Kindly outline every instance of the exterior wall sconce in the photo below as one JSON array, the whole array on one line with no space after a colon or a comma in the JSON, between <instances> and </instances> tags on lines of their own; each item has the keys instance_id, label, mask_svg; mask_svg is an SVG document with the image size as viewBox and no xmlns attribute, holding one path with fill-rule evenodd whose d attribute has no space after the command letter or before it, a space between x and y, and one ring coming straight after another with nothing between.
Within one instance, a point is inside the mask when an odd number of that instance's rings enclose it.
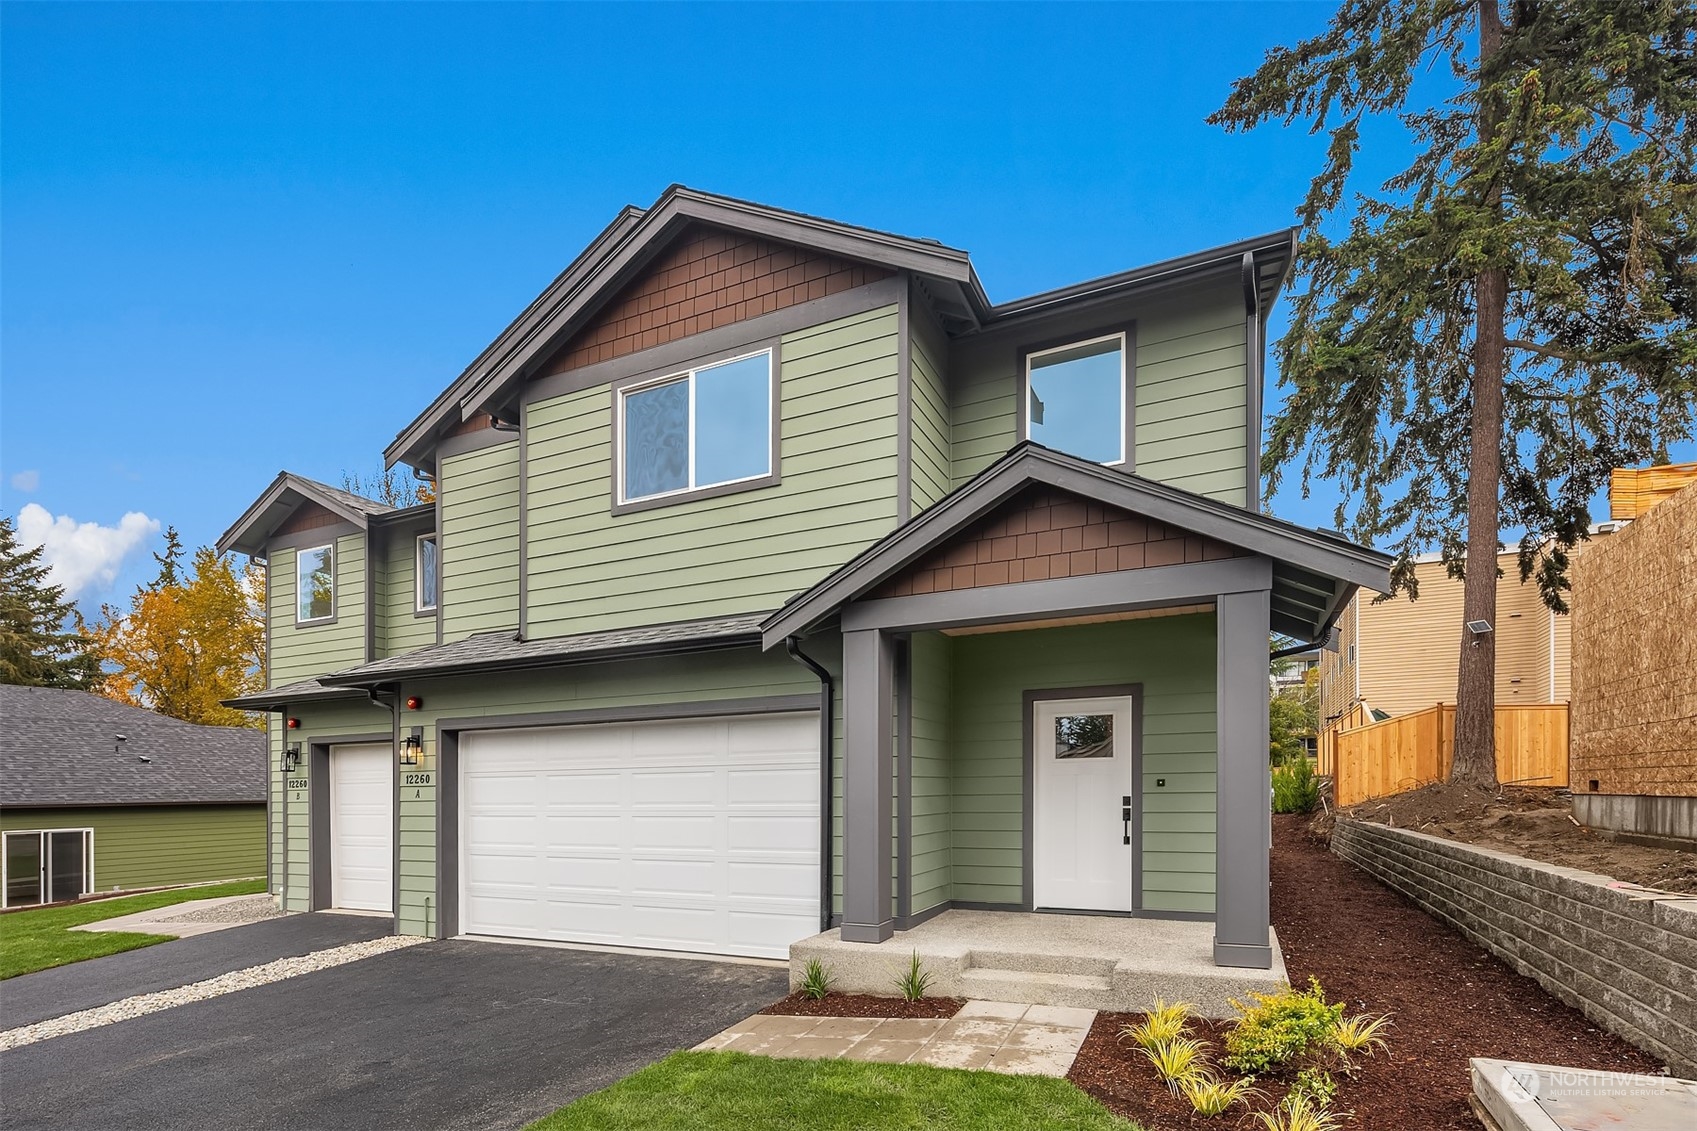
<instances>
[{"instance_id":1,"label":"exterior wall sconce","mask_svg":"<svg viewBox=\"0 0 1697 1131\"><path fill-rule=\"evenodd\" d=\"M408 696L405 701L406 709L415 711L422 709L424 702L420 696Z\"/></svg>"},{"instance_id":2,"label":"exterior wall sconce","mask_svg":"<svg viewBox=\"0 0 1697 1131\"><path fill-rule=\"evenodd\" d=\"M288 717L286 720L286 728L290 730L296 730L300 728L300 719L295 717Z\"/></svg>"},{"instance_id":3,"label":"exterior wall sconce","mask_svg":"<svg viewBox=\"0 0 1697 1131\"><path fill-rule=\"evenodd\" d=\"M420 764L423 747L422 727L413 727L402 740L399 751L399 764L407 766L415 766Z\"/></svg>"},{"instance_id":4,"label":"exterior wall sconce","mask_svg":"<svg viewBox=\"0 0 1697 1131\"><path fill-rule=\"evenodd\" d=\"M302 759L301 744L295 743L287 746L284 753L283 763L285 770L290 771L300 768Z\"/></svg>"}]
</instances>

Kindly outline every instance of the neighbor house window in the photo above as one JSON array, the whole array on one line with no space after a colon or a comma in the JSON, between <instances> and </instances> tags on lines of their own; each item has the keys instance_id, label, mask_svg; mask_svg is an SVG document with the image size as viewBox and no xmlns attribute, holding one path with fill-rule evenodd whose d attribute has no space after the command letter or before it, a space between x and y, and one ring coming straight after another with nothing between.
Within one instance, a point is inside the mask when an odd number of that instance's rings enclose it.
<instances>
[{"instance_id":1,"label":"neighbor house window","mask_svg":"<svg viewBox=\"0 0 1697 1131\"><path fill-rule=\"evenodd\" d=\"M1125 462L1126 378L1126 334L1119 333L1027 354L1025 364L1025 415L1026 437L1047 447L1099 463L1114 464Z\"/></svg>"},{"instance_id":2,"label":"neighbor house window","mask_svg":"<svg viewBox=\"0 0 1697 1131\"><path fill-rule=\"evenodd\" d=\"M618 396L621 455L619 471L621 501L631 502L768 477L772 472L772 351L765 351L723 361L621 390Z\"/></svg>"},{"instance_id":3,"label":"neighbor house window","mask_svg":"<svg viewBox=\"0 0 1697 1131\"><path fill-rule=\"evenodd\" d=\"M334 594L334 550L332 545L300 549L297 554L297 623L307 623L332 619L335 611Z\"/></svg>"},{"instance_id":4,"label":"neighbor house window","mask_svg":"<svg viewBox=\"0 0 1697 1131\"><path fill-rule=\"evenodd\" d=\"M418 537L416 556L416 609L421 612L434 610L437 606L439 578L437 538L435 534L426 534Z\"/></svg>"}]
</instances>

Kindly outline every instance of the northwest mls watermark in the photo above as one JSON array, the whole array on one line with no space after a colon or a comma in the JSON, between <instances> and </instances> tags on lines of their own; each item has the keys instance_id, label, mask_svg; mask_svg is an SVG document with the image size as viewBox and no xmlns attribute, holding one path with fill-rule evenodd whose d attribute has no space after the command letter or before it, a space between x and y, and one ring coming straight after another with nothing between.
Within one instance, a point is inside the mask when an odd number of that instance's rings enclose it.
<instances>
[{"instance_id":1,"label":"northwest mls watermark","mask_svg":"<svg viewBox=\"0 0 1697 1131\"><path fill-rule=\"evenodd\" d=\"M1540 1099L1553 1100L1599 1097L1645 1096L1663 1094L1671 1089L1683 1086L1697 1095L1697 1085L1659 1075L1606 1071L1508 1066L1503 1069L1501 1090L1510 1101L1518 1103L1533 1102Z\"/></svg>"}]
</instances>

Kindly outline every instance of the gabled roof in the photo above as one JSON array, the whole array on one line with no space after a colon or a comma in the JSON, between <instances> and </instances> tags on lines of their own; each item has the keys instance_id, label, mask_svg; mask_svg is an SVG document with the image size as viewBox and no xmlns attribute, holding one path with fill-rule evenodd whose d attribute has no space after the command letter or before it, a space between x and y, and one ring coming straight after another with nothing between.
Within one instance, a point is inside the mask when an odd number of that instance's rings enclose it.
<instances>
[{"instance_id":1,"label":"gabled roof","mask_svg":"<svg viewBox=\"0 0 1697 1131\"><path fill-rule=\"evenodd\" d=\"M430 646L319 678L321 684L332 687L374 687L400 680L476 672L507 671L604 660L701 651L758 644L765 613L639 627L524 641L511 632L483 632L452 643Z\"/></svg>"},{"instance_id":2,"label":"gabled roof","mask_svg":"<svg viewBox=\"0 0 1697 1131\"><path fill-rule=\"evenodd\" d=\"M1102 301L1185 277L1228 271L1245 273L1245 287L1256 291L1262 311L1270 307L1294 256L1295 229L1288 229L998 305L990 302L966 252L930 239L909 237L673 185L647 210L629 205L385 450L385 462L430 466L432 449L444 431L481 412L503 412L532 366L580 329L687 225L704 223L925 277L940 316L953 332L970 332L1006 321L1040 315L1064 306Z\"/></svg>"},{"instance_id":3,"label":"gabled roof","mask_svg":"<svg viewBox=\"0 0 1697 1131\"><path fill-rule=\"evenodd\" d=\"M770 648L789 636L803 634L822 625L846 603L864 595L1032 484L1044 485L1107 504L1267 557L1274 562L1274 630L1312 639L1320 635L1357 586L1388 592L1391 557L1324 531L1313 530L1049 449L1027 440L967 482L789 602L762 625L763 644Z\"/></svg>"},{"instance_id":4,"label":"gabled roof","mask_svg":"<svg viewBox=\"0 0 1697 1131\"><path fill-rule=\"evenodd\" d=\"M0 685L0 807L32 807L264 803L266 795L266 734L254 728L194 725L82 691Z\"/></svg>"},{"instance_id":5,"label":"gabled roof","mask_svg":"<svg viewBox=\"0 0 1697 1131\"><path fill-rule=\"evenodd\" d=\"M270 533L303 503L312 502L334 513L363 530L371 520L394 512L397 508L285 471L279 473L265 491L217 541L215 549L221 554L231 550L250 555L261 553Z\"/></svg>"}]
</instances>

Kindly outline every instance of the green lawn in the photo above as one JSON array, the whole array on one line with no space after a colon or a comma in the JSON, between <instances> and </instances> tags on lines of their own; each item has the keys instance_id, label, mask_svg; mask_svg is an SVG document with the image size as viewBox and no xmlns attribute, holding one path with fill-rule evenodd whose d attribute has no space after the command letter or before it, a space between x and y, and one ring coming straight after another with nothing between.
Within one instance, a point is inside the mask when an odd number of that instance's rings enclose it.
<instances>
[{"instance_id":1,"label":"green lawn","mask_svg":"<svg viewBox=\"0 0 1697 1131\"><path fill-rule=\"evenodd\" d=\"M169 941L170 936L123 932L76 932L67 928L192 900L258 893L265 891L264 880L251 880L161 891L0 915L0 980L58 966Z\"/></svg>"},{"instance_id":2,"label":"green lawn","mask_svg":"<svg viewBox=\"0 0 1697 1131\"><path fill-rule=\"evenodd\" d=\"M707 1127L742 1131L846 1131L862 1129L881 1131L1011 1131L1022 1128L1064 1128L1073 1131L1137 1131L1063 1079L844 1061L786 1060L724 1052L680 1052L559 1110L531 1126L530 1131L697 1131Z\"/></svg>"}]
</instances>

